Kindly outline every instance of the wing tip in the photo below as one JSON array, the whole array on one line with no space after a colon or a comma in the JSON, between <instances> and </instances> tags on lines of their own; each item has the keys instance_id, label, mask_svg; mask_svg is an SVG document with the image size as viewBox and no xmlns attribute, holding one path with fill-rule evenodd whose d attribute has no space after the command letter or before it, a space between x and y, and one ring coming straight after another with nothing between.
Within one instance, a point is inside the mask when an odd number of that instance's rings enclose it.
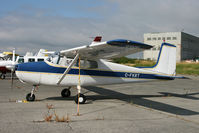
<instances>
[{"instance_id":1,"label":"wing tip","mask_svg":"<svg viewBox=\"0 0 199 133\"><path fill-rule=\"evenodd\" d=\"M113 40L107 41L107 44L112 45L119 46L123 46L127 45L132 46L139 46L141 48L145 49L149 49L153 47L153 46L139 42L134 41L130 40L122 39L117 39Z\"/></svg>"}]
</instances>

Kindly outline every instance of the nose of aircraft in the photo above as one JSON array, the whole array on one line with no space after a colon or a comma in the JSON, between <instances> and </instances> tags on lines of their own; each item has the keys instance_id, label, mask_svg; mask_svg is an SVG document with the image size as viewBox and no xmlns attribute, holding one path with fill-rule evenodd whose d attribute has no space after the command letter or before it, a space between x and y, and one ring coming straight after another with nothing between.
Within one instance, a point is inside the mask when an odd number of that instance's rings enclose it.
<instances>
[{"instance_id":1,"label":"nose of aircraft","mask_svg":"<svg viewBox=\"0 0 199 133\"><path fill-rule=\"evenodd\" d=\"M29 79L29 75L28 77L27 72L31 71L31 70L33 66L31 65L34 63L24 63L16 65L15 69L16 71L15 70L16 74L16 75L20 81L24 82Z\"/></svg>"},{"instance_id":2,"label":"nose of aircraft","mask_svg":"<svg viewBox=\"0 0 199 133\"><path fill-rule=\"evenodd\" d=\"M27 63L18 64L17 67L16 71L20 71L33 72L42 72L44 68L44 71L47 65L45 62L29 62Z\"/></svg>"},{"instance_id":3,"label":"nose of aircraft","mask_svg":"<svg viewBox=\"0 0 199 133\"><path fill-rule=\"evenodd\" d=\"M29 62L31 63L26 63L18 64L16 70L17 71L28 71L32 70L33 66L34 66L35 62Z\"/></svg>"},{"instance_id":4,"label":"nose of aircraft","mask_svg":"<svg viewBox=\"0 0 199 133\"><path fill-rule=\"evenodd\" d=\"M19 79L20 80L24 82L32 83L34 84L38 84L40 79L40 75L41 69L42 69L44 64L46 63L44 62L28 62L30 63L26 63L18 64L16 67L16 75Z\"/></svg>"}]
</instances>

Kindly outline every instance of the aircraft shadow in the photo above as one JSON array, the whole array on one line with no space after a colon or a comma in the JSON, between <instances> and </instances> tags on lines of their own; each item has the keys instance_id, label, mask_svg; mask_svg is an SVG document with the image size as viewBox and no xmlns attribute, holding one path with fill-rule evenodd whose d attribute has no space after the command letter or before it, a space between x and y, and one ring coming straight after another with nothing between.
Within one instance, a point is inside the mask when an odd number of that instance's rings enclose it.
<instances>
[{"instance_id":1,"label":"aircraft shadow","mask_svg":"<svg viewBox=\"0 0 199 133\"><path fill-rule=\"evenodd\" d=\"M188 96L172 93L170 93L160 92L160 95L131 95L125 94L107 89L101 87L91 86L86 86L88 87L84 87L84 89L100 94L101 95L86 95L88 101L87 104L92 103L92 101L110 99L116 99L129 103L134 104L145 107L161 111L177 115L198 115L199 113L199 112L194 111L180 107L175 106L164 103L159 102L150 100L144 98L158 97L175 96L183 98L187 98L195 100L198 100L198 98L195 98L190 96L186 97ZM66 98L58 97L49 97L44 100L66 100ZM73 97L67 98L67 100L74 100L74 95Z\"/></svg>"},{"instance_id":2,"label":"aircraft shadow","mask_svg":"<svg viewBox=\"0 0 199 133\"><path fill-rule=\"evenodd\" d=\"M159 93L164 95L167 96L179 97L182 98L194 100L199 100L199 98L191 96L191 95L195 95L199 94L199 93L195 93L181 94L173 93L163 92L159 92Z\"/></svg>"}]
</instances>

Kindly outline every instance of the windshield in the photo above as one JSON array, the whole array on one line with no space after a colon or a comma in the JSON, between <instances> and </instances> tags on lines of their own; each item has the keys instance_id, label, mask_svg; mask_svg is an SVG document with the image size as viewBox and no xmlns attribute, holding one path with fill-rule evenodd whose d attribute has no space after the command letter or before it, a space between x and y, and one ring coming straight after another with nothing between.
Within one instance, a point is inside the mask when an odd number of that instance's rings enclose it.
<instances>
[{"instance_id":1,"label":"windshield","mask_svg":"<svg viewBox=\"0 0 199 133\"><path fill-rule=\"evenodd\" d=\"M69 66L73 60L72 58L67 58L64 56L65 57L58 56L60 57L54 57L51 62L55 64L57 64L63 66ZM91 68L89 69L93 68L97 68L98 67L98 63L95 61L88 60L84 59L85 60L80 60L80 64L81 68ZM73 66L78 67L79 67L79 60L77 60L74 64Z\"/></svg>"},{"instance_id":2,"label":"windshield","mask_svg":"<svg viewBox=\"0 0 199 133\"><path fill-rule=\"evenodd\" d=\"M18 62L19 63L24 63L24 58L23 57L19 57Z\"/></svg>"}]
</instances>

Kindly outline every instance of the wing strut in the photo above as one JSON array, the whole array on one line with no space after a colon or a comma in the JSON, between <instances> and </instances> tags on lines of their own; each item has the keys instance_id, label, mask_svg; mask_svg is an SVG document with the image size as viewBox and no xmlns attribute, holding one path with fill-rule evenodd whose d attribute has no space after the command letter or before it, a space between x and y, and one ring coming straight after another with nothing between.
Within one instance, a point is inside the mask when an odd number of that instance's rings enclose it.
<instances>
[{"instance_id":1,"label":"wing strut","mask_svg":"<svg viewBox=\"0 0 199 133\"><path fill-rule=\"evenodd\" d=\"M57 83L58 86L62 81L66 75L67 73L68 75L68 71L69 72L71 68L77 60L79 57L79 53L77 53L77 54L73 60L63 74Z\"/></svg>"}]
</instances>

